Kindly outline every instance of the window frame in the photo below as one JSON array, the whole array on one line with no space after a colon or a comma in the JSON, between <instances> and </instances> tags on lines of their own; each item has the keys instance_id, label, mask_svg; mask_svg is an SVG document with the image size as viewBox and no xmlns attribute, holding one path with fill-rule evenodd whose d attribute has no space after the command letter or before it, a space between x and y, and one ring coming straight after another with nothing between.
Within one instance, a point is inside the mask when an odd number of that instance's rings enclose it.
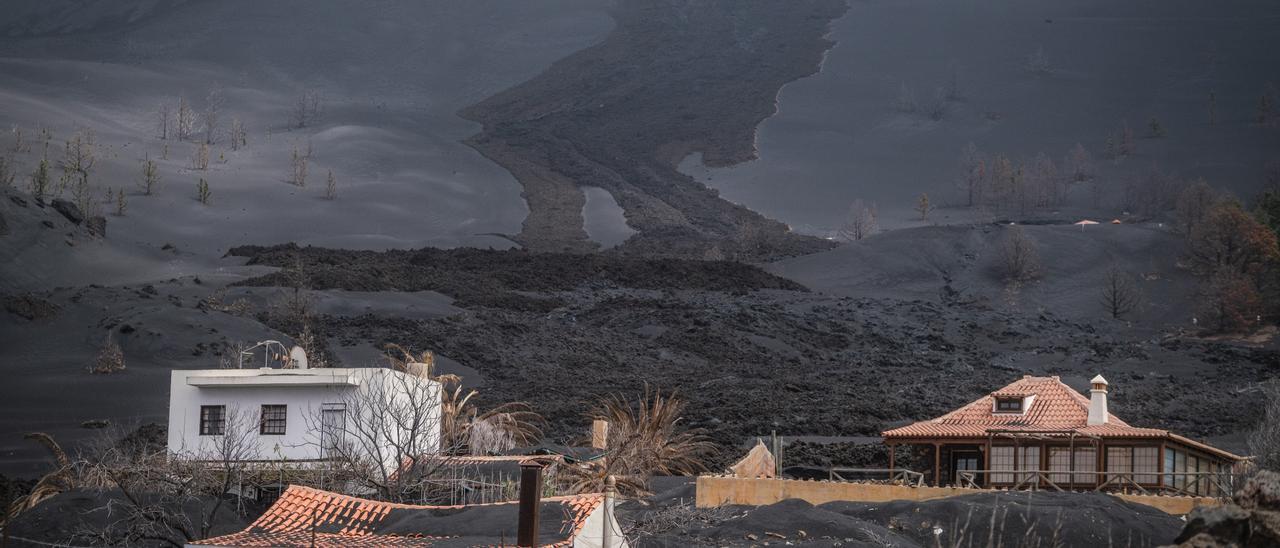
<instances>
[{"instance_id":1,"label":"window frame","mask_svg":"<svg viewBox=\"0 0 1280 548\"><path fill-rule=\"evenodd\" d=\"M288 408L287 404L262 404L260 409L259 426L259 435L265 436L286 435L287 431L287 422ZM278 425L278 431L275 430Z\"/></svg>"},{"instance_id":2,"label":"window frame","mask_svg":"<svg viewBox=\"0 0 1280 548\"><path fill-rule=\"evenodd\" d=\"M227 415L226 412L226 405L200 405L199 426L198 432L200 436L218 436L225 435ZM213 426L218 426L215 433ZM216 418L214 414L215 409L217 413Z\"/></svg>"},{"instance_id":3,"label":"window frame","mask_svg":"<svg viewBox=\"0 0 1280 548\"><path fill-rule=\"evenodd\" d=\"M995 407L994 412L998 413L1021 414L1024 410L1025 398L1005 397L995 397Z\"/></svg>"}]
</instances>

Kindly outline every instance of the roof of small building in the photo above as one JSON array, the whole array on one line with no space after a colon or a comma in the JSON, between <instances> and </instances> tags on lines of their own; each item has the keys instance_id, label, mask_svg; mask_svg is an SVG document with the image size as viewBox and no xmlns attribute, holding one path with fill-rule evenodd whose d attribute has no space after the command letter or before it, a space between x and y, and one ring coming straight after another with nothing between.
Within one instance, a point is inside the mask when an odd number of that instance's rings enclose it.
<instances>
[{"instance_id":1,"label":"roof of small building","mask_svg":"<svg viewBox=\"0 0 1280 548\"><path fill-rule=\"evenodd\" d=\"M1037 377L1028 375L943 416L884 431L881 435L887 439L954 438L983 438L995 434L1013 434L1074 435L1105 438L1158 438L1169 439L1232 460L1244 460L1239 456L1161 429L1133 427L1109 412L1107 423L1099 425L1087 425L1090 399L1063 383L1057 376ZM1000 412L995 410L995 398L1027 398L1027 408L1019 412Z\"/></svg>"},{"instance_id":2,"label":"roof of small building","mask_svg":"<svg viewBox=\"0 0 1280 548\"><path fill-rule=\"evenodd\" d=\"M399 504L363 499L291 484L267 511L243 531L195 542L190 546L317 546L423 546L444 547L467 546L515 546L519 507L517 502L456 506L430 506ZM585 525L587 518L605 501L601 493L544 498L539 514L539 546L557 547L570 546Z\"/></svg>"}]
</instances>

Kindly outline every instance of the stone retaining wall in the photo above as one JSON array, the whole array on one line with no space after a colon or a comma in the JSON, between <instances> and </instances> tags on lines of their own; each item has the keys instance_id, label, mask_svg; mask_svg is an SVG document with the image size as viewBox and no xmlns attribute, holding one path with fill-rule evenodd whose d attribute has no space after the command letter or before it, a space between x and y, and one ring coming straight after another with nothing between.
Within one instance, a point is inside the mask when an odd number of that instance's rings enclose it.
<instances>
[{"instance_id":1,"label":"stone retaining wall","mask_svg":"<svg viewBox=\"0 0 1280 548\"><path fill-rule=\"evenodd\" d=\"M950 487L911 487L899 485L845 482L741 478L726 476L701 476L696 481L696 505L701 508L712 507L729 504L759 506L772 504L787 499L800 499L816 505L834 501L877 502L908 500L920 501L973 494L1000 492L996 490ZM1188 514L1194 507L1218 504L1218 499L1205 497L1166 496L1127 494L1112 494L1126 501L1147 505L1173 515Z\"/></svg>"}]
</instances>

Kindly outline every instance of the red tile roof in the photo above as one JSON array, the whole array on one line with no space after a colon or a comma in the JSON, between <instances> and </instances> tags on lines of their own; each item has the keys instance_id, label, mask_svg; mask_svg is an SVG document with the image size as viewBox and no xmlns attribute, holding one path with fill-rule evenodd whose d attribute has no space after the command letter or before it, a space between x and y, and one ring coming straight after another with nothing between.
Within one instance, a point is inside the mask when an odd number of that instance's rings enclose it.
<instances>
[{"instance_id":1,"label":"red tile roof","mask_svg":"<svg viewBox=\"0 0 1280 548\"><path fill-rule=\"evenodd\" d=\"M518 502L462 506L427 506L398 504L362 499L292 484L267 511L243 531L195 542L189 546L279 547L400 546L503 546L500 525L491 523L482 536L477 536L469 543L468 534L458 534L465 529L474 529L477 523L501 521L510 528L506 545L514 545ZM557 538L540 546L570 546L588 518L604 501L602 494L586 494L574 496L543 498L542 515L564 515L561 531L551 531ZM469 511L483 516L465 516L461 526L451 527L442 521ZM556 505L560 508L545 508L547 504ZM549 533L543 525L542 537Z\"/></svg>"},{"instance_id":2,"label":"red tile roof","mask_svg":"<svg viewBox=\"0 0 1280 548\"><path fill-rule=\"evenodd\" d=\"M1239 456L1172 434L1166 430L1133 427L1109 413L1107 424L1089 426L1087 422L1090 399L1061 382L1058 376L1048 377L1024 377L979 399L940 417L885 431L881 435L887 439L950 438L984 438L993 433L1032 433L1052 435L1078 435L1108 438L1159 438L1172 439L1235 460L1243 460ZM1030 405L1021 413L995 412L995 399L1007 397L1030 398Z\"/></svg>"}]
</instances>

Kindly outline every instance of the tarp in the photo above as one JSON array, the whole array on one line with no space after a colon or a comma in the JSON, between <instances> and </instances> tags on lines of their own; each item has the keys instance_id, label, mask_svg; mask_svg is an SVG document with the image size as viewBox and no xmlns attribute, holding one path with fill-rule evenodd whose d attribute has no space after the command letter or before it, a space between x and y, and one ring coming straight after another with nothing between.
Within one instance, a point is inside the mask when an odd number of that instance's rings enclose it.
<instances>
[{"instance_id":1,"label":"tarp","mask_svg":"<svg viewBox=\"0 0 1280 548\"><path fill-rule=\"evenodd\" d=\"M730 467L730 471L734 476L744 478L771 478L775 477L776 466L774 457L762 440L758 439L756 445L748 452L746 456L737 463Z\"/></svg>"}]
</instances>

